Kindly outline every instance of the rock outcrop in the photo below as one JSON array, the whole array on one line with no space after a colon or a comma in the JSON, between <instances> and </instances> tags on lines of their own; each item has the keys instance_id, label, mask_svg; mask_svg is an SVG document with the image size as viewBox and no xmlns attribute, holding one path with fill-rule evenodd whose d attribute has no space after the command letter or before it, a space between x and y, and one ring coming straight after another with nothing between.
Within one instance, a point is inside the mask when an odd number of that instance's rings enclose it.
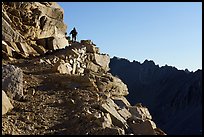
<instances>
[{"instance_id":1,"label":"rock outcrop","mask_svg":"<svg viewBox=\"0 0 204 137\"><path fill-rule=\"evenodd\" d=\"M25 78L26 84L24 84L24 92L26 100L36 99L36 89L39 95L38 98L44 96L43 90L47 90L51 92L50 90L60 91L63 90L63 96L67 96L66 99L59 97L50 104L56 103L57 106L63 104L64 109L66 110L69 116L63 116L62 119L68 118L67 124L72 125L71 127L65 127L64 131L57 130L58 134L107 134L124 135L126 134L143 135L147 134L152 135L160 134L161 136L166 134L160 130L152 120L152 118L147 108L141 105L136 104L135 106L131 106L125 96L129 94L127 86L119 78L115 77L108 72L109 68L107 67L110 60L109 55L99 53L99 48L89 40L83 40L83 42L77 42L64 49L53 52L48 55L27 61L26 60L19 64L19 67L23 70L23 74ZM47 81L45 82L35 82L39 86L30 85L34 80L26 80L32 77L41 78L37 81ZM22 130L19 134L41 134L33 128L32 133L26 130ZM103 63L98 63L96 57L99 58L106 58ZM3 133L10 133L6 127L7 123L4 125ZM11 65L4 65L3 69L7 68L18 68ZM43 132L43 134L53 134L51 129ZM18 60L15 60L13 64L18 65ZM40 100L41 103L47 103L47 101ZM60 94L53 93L56 97ZM2 72L6 75L7 70ZM37 107L45 106L46 105L41 105ZM98 49L90 51L90 49ZM91 63L93 67L89 67ZM50 97L46 97L48 101ZM95 65L97 69L94 70ZM36 111L34 108L32 111ZM36 110L41 110L42 108ZM86 42L86 44L82 43ZM44 113L45 117L47 117Z\"/></svg>"},{"instance_id":2,"label":"rock outcrop","mask_svg":"<svg viewBox=\"0 0 204 137\"><path fill-rule=\"evenodd\" d=\"M23 71L19 68L12 65L3 65L2 68L2 90L4 90L11 99L16 99L18 100L22 98L24 94L23 93Z\"/></svg>"},{"instance_id":3,"label":"rock outcrop","mask_svg":"<svg viewBox=\"0 0 204 137\"><path fill-rule=\"evenodd\" d=\"M63 15L64 11L57 3L53 2L2 2L2 43L3 57L11 59L14 57L20 57L37 56L45 53L50 50L62 49L68 46L68 42L65 36L65 32L67 28L63 21Z\"/></svg>"},{"instance_id":4,"label":"rock outcrop","mask_svg":"<svg viewBox=\"0 0 204 137\"><path fill-rule=\"evenodd\" d=\"M168 134L180 134L184 135L195 134L202 134L202 75L202 70L198 70L194 72L190 72L187 70L179 70L174 67L168 66L164 66L160 67L153 62L146 60L142 63L135 61L131 62L125 59L114 57L110 61L111 74L116 75L128 86L129 95L127 97L131 104L136 104L134 103L140 102L148 107L156 123Z\"/></svg>"},{"instance_id":5,"label":"rock outcrop","mask_svg":"<svg viewBox=\"0 0 204 137\"><path fill-rule=\"evenodd\" d=\"M49 134L56 135L111 135L143 135L147 134L156 135L166 135L163 131L159 129L153 121L148 109L142 105L131 106L125 97L129 94L127 86L122 80L108 72L110 70L109 66L110 58L108 54L101 54L98 47L90 40L84 40L72 43L68 46L64 42L64 33L66 26L63 22L63 11L56 3L50 2L32 2L28 3L24 2L4 2L2 6L3 22L3 38L2 43L4 48L2 52L4 56L3 64L2 68L3 72L2 80L3 84L3 89L7 94L12 102L13 108L10 113L6 113L7 109L2 117L2 134L35 135L45 135ZM46 50L51 50L45 54ZM41 54L41 56L36 56L36 54ZM15 20L16 24L13 23Z\"/></svg>"}]
</instances>

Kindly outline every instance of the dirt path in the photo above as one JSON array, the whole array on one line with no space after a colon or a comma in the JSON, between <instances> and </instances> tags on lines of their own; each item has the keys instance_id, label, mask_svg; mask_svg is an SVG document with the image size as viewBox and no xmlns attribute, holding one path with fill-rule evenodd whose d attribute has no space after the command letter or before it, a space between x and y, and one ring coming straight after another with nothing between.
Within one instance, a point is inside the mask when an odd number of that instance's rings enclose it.
<instances>
[{"instance_id":1,"label":"dirt path","mask_svg":"<svg viewBox=\"0 0 204 137\"><path fill-rule=\"evenodd\" d=\"M71 90L63 89L63 87L58 87L59 85L51 83L50 84L50 80L54 79L56 74L49 71L45 73L49 66L35 65L35 60L21 60L12 64L21 68L24 72L24 92L26 96L25 100L20 102L12 100L12 104L14 105L14 109L10 112L2 117L2 133L5 134L59 134L63 133L63 129L65 125L59 125L70 119L68 119L72 111L68 108L66 104L69 104L70 98L69 98Z\"/></svg>"}]
</instances>

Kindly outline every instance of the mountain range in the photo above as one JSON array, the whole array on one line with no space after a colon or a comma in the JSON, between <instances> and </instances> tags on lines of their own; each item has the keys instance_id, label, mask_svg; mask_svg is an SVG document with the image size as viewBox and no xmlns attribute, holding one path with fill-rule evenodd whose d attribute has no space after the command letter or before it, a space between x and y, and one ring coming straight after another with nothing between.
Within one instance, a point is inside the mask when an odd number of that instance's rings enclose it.
<instances>
[{"instance_id":1,"label":"mountain range","mask_svg":"<svg viewBox=\"0 0 204 137\"><path fill-rule=\"evenodd\" d=\"M202 134L202 70L198 69L197 71L193 72L189 72L187 69L183 70L179 70L175 67L169 66L167 65L160 67L151 60L146 60L142 63L135 61L131 62L128 60L123 58L113 57L110 62L110 71L113 75L118 77L128 86L129 92L127 96L128 101L132 104L139 102L148 107L155 121L167 134L171 135L180 134L178 135L195 134Z\"/></svg>"}]
</instances>

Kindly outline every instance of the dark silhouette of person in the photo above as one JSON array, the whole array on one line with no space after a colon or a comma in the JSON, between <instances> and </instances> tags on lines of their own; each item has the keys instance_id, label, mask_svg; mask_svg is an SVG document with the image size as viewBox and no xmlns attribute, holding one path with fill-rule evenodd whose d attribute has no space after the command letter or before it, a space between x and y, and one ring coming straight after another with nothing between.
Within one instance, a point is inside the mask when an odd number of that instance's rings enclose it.
<instances>
[{"instance_id":1,"label":"dark silhouette of person","mask_svg":"<svg viewBox=\"0 0 204 137\"><path fill-rule=\"evenodd\" d=\"M78 32L76 31L75 26L73 29L69 34L73 35L72 36L72 41L75 42L76 41L76 37Z\"/></svg>"}]
</instances>

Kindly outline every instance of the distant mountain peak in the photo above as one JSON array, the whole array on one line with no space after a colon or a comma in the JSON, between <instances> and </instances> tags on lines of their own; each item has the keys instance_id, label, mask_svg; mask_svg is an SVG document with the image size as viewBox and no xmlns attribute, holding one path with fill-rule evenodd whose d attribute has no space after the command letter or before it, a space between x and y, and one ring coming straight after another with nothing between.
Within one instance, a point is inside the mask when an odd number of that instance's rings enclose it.
<instances>
[{"instance_id":1,"label":"distant mountain peak","mask_svg":"<svg viewBox=\"0 0 204 137\"><path fill-rule=\"evenodd\" d=\"M128 63L123 61L111 59L109 67L110 67L110 71L113 75L117 75L123 82L127 84L129 90L129 94L127 97L130 103L135 104L136 102L140 102L149 108L155 120L165 132L170 135L173 134L201 134L200 129L202 129L202 83L202 70L200 69L194 72L190 72L188 69L182 70L178 70L176 67L167 65L159 67L155 65L154 61L146 59L143 63L139 63L139 66L135 61Z\"/></svg>"}]
</instances>

